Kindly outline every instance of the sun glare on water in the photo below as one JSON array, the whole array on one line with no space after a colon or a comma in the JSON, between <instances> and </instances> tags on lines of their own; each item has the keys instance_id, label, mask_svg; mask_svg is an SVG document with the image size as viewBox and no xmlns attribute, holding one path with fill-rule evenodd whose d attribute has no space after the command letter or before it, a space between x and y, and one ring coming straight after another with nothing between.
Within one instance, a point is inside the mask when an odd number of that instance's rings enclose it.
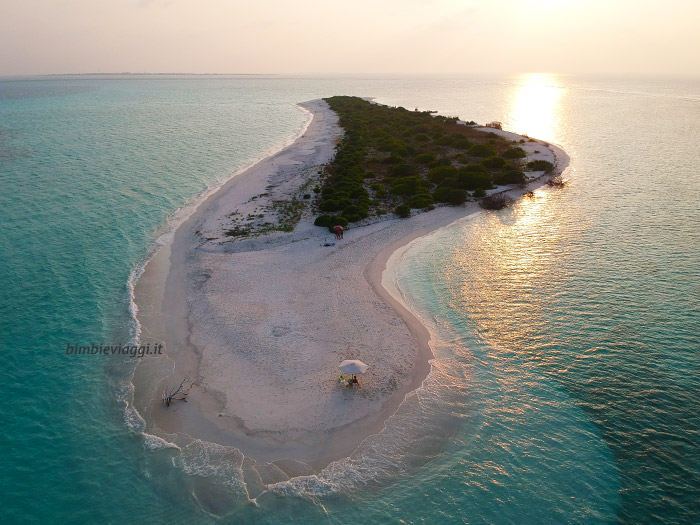
<instances>
[{"instance_id":1,"label":"sun glare on water","mask_svg":"<svg viewBox=\"0 0 700 525\"><path fill-rule=\"evenodd\" d=\"M558 86L553 76L545 74L529 74L518 77L509 97L509 105L507 129L546 141L556 142L560 118L559 100L562 94L562 88Z\"/></svg>"}]
</instances>

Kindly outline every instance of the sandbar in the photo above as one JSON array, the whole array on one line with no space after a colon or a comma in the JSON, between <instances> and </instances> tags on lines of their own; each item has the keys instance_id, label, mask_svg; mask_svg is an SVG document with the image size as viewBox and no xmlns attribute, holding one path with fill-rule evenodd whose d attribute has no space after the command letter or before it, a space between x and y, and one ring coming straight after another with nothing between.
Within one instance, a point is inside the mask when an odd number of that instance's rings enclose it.
<instances>
[{"instance_id":1,"label":"sandbar","mask_svg":"<svg viewBox=\"0 0 700 525\"><path fill-rule=\"evenodd\" d=\"M146 421L146 431L181 446L200 440L234 447L262 467L274 466L275 474L262 482L318 471L334 460L350 455L366 437L380 431L408 393L420 387L430 371L430 332L405 306L397 290L381 285L389 256L407 243L480 209L474 201L458 207L444 206L402 220L391 215L348 228L340 241L323 228L313 226L314 215L304 196L318 182L322 166L331 161L342 132L336 116L321 99L301 104L313 117L303 135L291 145L236 176L203 201L146 266L134 289L142 342L163 342L166 355L142 359L134 374L134 405ZM538 141L521 144L530 159L540 158L556 164L554 176L565 169L569 159L561 148ZM371 366L360 379L360 388L349 388L338 383L338 364L345 359L360 359ZM162 389L178 384L186 376L193 381L187 400L165 408L161 400ZM291 195L300 203L301 219L291 233L269 228L295 212L287 206ZM526 187L498 189L519 196L543 183L538 173ZM240 217L255 218L258 230L240 233ZM488 128L515 140L521 136Z\"/></svg>"}]
</instances>

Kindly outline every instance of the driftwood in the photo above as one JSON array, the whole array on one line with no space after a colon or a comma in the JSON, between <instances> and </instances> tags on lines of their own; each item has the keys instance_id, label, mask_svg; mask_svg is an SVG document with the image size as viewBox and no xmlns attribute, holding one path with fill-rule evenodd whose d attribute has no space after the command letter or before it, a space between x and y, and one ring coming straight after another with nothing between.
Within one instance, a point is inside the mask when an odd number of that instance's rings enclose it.
<instances>
[{"instance_id":1,"label":"driftwood","mask_svg":"<svg viewBox=\"0 0 700 525\"><path fill-rule=\"evenodd\" d=\"M166 388L163 392L162 396L163 404L169 407L172 402L178 400L182 400L186 402L188 400L186 398L188 394L187 390L191 387L192 383L189 379L189 376L185 376L185 377L177 388L173 388L169 390Z\"/></svg>"},{"instance_id":2,"label":"driftwood","mask_svg":"<svg viewBox=\"0 0 700 525\"><path fill-rule=\"evenodd\" d=\"M493 194L487 197L483 198L480 202L480 206L485 209L492 210L499 210L508 206L513 203L511 199L502 193L497 194Z\"/></svg>"},{"instance_id":3,"label":"driftwood","mask_svg":"<svg viewBox=\"0 0 700 525\"><path fill-rule=\"evenodd\" d=\"M566 183L559 175L546 182L548 185L554 187L560 188L565 187Z\"/></svg>"}]
</instances>

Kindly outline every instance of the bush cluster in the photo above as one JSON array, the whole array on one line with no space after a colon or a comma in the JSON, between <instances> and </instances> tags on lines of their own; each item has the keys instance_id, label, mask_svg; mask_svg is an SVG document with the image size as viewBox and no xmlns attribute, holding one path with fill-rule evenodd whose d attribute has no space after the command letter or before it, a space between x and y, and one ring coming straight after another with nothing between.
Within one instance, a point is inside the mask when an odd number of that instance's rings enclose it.
<instances>
[{"instance_id":1,"label":"bush cluster","mask_svg":"<svg viewBox=\"0 0 700 525\"><path fill-rule=\"evenodd\" d=\"M495 184L518 183L525 179L518 160L524 156L524 151L503 137L459 124L456 117L436 116L399 107L393 108L370 103L357 97L332 97L325 100L338 115L345 136L338 145L334 161L323 170L320 185L312 190L318 197L319 215L314 223L320 226L331 227L345 220L352 224L374 214L381 215L392 209L401 217L409 217L412 209L430 209L437 203L457 205L465 202L472 190L477 198Z\"/></svg>"},{"instance_id":2,"label":"bush cluster","mask_svg":"<svg viewBox=\"0 0 700 525\"><path fill-rule=\"evenodd\" d=\"M541 171L548 172L552 170L554 166L551 162L544 160L536 160L527 163L528 170L533 171Z\"/></svg>"}]
</instances>

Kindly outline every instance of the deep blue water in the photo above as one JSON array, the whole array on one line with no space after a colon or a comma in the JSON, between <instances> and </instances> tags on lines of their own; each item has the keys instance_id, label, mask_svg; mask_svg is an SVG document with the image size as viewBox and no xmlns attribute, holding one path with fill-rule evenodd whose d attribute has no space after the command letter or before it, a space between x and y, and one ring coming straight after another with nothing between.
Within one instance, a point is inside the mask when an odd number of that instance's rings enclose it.
<instances>
[{"instance_id":1,"label":"deep blue water","mask_svg":"<svg viewBox=\"0 0 700 525\"><path fill-rule=\"evenodd\" d=\"M0 84L0 338L4 392L0 508L8 521L135 522L156 521L207 522L224 513L226 522L344 522L348 520L418 523L700 522L699 356L700 342L700 215L697 204L700 191L700 80L525 76L510 78L287 78L283 77L75 78L5 79ZM387 104L430 109L482 122L501 120L505 128L561 144L572 157L565 189L545 190L505 211L478 214L416 242L395 269L408 302L432 329L437 360L424 388L409 398L384 431L351 458L315 476L272 488L253 505L237 492L235 467L211 450L196 470L190 458L171 449L152 449L124 418L124 361L65 354L67 343L126 342L133 334L127 285L177 211L236 171L293 139L307 118L294 103L335 94L373 96ZM207 503L191 497L202 481L210 483L212 497Z\"/></svg>"}]
</instances>

